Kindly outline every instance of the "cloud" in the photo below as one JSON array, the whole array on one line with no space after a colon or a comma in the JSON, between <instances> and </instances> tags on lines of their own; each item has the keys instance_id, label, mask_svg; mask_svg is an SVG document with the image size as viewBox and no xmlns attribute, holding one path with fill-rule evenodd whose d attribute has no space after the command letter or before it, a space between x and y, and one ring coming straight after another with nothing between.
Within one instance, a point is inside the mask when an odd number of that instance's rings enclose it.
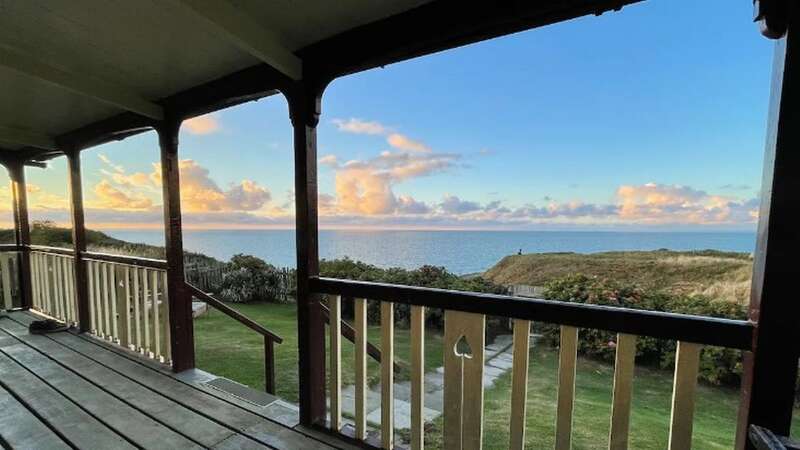
<instances>
[{"instance_id":1,"label":"cloud","mask_svg":"<svg viewBox=\"0 0 800 450\"><path fill-rule=\"evenodd\" d=\"M697 190L687 186L648 183L639 186L625 185L619 187L616 194L620 205L619 217L623 221L652 224L680 223L689 224L717 224L753 222L758 214L758 199L743 200L717 195L711 195L701 190Z\"/></svg>"},{"instance_id":2,"label":"cloud","mask_svg":"<svg viewBox=\"0 0 800 450\"><path fill-rule=\"evenodd\" d=\"M334 168L338 168L339 164L338 158L334 155L330 154L322 156L319 160L319 164L327 166Z\"/></svg>"},{"instance_id":3,"label":"cloud","mask_svg":"<svg viewBox=\"0 0 800 450\"><path fill-rule=\"evenodd\" d=\"M124 173L125 171L124 167L120 165L114 164L106 155L102 153L98 153L98 158L104 163L108 166L112 168L114 172L119 173Z\"/></svg>"},{"instance_id":4,"label":"cloud","mask_svg":"<svg viewBox=\"0 0 800 450\"><path fill-rule=\"evenodd\" d=\"M416 141L404 135L397 133L392 133L387 136L387 143L396 149L414 152L431 152L430 148L422 142Z\"/></svg>"},{"instance_id":5,"label":"cloud","mask_svg":"<svg viewBox=\"0 0 800 450\"><path fill-rule=\"evenodd\" d=\"M232 185L227 189L223 190L211 179L209 170L190 159L186 159L179 162L182 208L188 212L251 211L258 210L271 200L271 192L252 180L242 180L238 185ZM153 172L149 176L151 183L160 185L161 175L160 164L155 163Z\"/></svg>"},{"instance_id":6,"label":"cloud","mask_svg":"<svg viewBox=\"0 0 800 450\"><path fill-rule=\"evenodd\" d=\"M344 119L333 119L332 122L337 126L338 130L350 133L358 134L377 135L382 135L387 133L391 130L377 121L366 121L356 118Z\"/></svg>"},{"instance_id":7,"label":"cloud","mask_svg":"<svg viewBox=\"0 0 800 450\"><path fill-rule=\"evenodd\" d=\"M93 192L97 197L97 201L89 203L96 208L105 208L119 210L146 210L150 209L154 206L153 201L145 197L129 195L111 184L109 181L104 179L95 185Z\"/></svg>"},{"instance_id":8,"label":"cloud","mask_svg":"<svg viewBox=\"0 0 800 450\"><path fill-rule=\"evenodd\" d=\"M211 114L195 117L184 121L182 125L189 133L197 135L205 135L215 133L221 129L221 125L216 115Z\"/></svg>"},{"instance_id":9,"label":"cloud","mask_svg":"<svg viewBox=\"0 0 800 450\"><path fill-rule=\"evenodd\" d=\"M483 209L479 203L472 201L466 201L462 200L456 196L447 194L439 206L442 211L449 214L462 214L480 210Z\"/></svg>"}]
</instances>

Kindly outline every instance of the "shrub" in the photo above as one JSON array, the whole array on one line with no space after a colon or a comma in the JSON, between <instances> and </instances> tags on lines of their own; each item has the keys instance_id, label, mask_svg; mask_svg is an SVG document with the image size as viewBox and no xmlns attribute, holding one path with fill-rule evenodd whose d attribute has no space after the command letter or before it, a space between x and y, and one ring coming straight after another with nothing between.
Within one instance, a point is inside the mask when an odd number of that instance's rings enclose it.
<instances>
[{"instance_id":1,"label":"shrub","mask_svg":"<svg viewBox=\"0 0 800 450\"><path fill-rule=\"evenodd\" d=\"M735 319L744 319L748 315L745 307L734 303L709 299L704 297L675 295L657 291L645 291L633 285L625 285L608 280L578 275L574 275L555 280L546 284L545 298L559 301L621 307ZM701 354L699 379L715 385L738 385L742 370L741 351L716 347L704 347ZM676 343L672 341L640 336L637 340L637 363L669 369L674 365ZM585 328L581 333L578 350L581 354L612 363L615 355L614 344L617 335L610 332ZM559 343L559 327L545 324L542 328L545 340L554 345Z\"/></svg>"},{"instance_id":2,"label":"shrub","mask_svg":"<svg viewBox=\"0 0 800 450\"><path fill-rule=\"evenodd\" d=\"M241 254L237 254L232 257L227 269L223 276L219 293L223 300L231 302L241 303L257 301L280 302L288 300L286 294L288 290L293 290L295 285L293 272L285 273L279 269L254 256Z\"/></svg>"},{"instance_id":3,"label":"shrub","mask_svg":"<svg viewBox=\"0 0 800 450\"><path fill-rule=\"evenodd\" d=\"M448 271L443 267L426 265L413 270L398 268L383 269L373 265L347 258L331 260L322 260L320 264L320 272L323 276L350 280L380 282L394 284L476 292L493 293L506 293L506 288L479 277L461 277ZM443 328L443 310L426 308L426 322L430 327ZM410 306L403 304L395 304L395 324L407 326L410 318ZM368 322L373 323L380 323L380 303L375 301L368 301ZM353 317L352 304L344 301L343 308L343 314L347 317ZM494 324L499 319L489 319L487 327L491 329Z\"/></svg>"}]
</instances>

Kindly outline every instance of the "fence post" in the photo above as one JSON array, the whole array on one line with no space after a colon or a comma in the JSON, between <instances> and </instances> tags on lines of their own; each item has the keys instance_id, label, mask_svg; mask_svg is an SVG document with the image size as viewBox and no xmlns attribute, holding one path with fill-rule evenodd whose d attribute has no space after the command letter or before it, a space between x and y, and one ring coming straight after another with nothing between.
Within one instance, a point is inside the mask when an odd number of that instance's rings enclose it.
<instances>
[{"instance_id":1,"label":"fence post","mask_svg":"<svg viewBox=\"0 0 800 450\"><path fill-rule=\"evenodd\" d=\"M19 273L21 296L21 308L28 308L32 307L32 290L30 256L30 227L28 213L28 205L24 165L23 161L16 160L5 162L11 181L16 245L20 248Z\"/></svg>"},{"instance_id":2,"label":"fence post","mask_svg":"<svg viewBox=\"0 0 800 450\"><path fill-rule=\"evenodd\" d=\"M800 349L796 344L800 339L800 304L794 294L800 272L795 258L800 251L800 230L797 226L796 210L800 200L800 154L797 150L800 145L800 11L794 2L786 2L788 13L775 16L761 17L763 26L771 37L784 36L776 43L773 73L773 81L761 192L761 200L749 314L750 320L756 324L752 352L745 352L740 410L736 444L737 449L754 448L747 438L749 426L755 424L766 428L780 435L788 435L791 427L795 387ZM788 33L769 27L788 21Z\"/></svg>"},{"instance_id":3,"label":"fence post","mask_svg":"<svg viewBox=\"0 0 800 450\"><path fill-rule=\"evenodd\" d=\"M161 160L161 173L165 227L165 240L167 267L167 290L173 371L180 372L195 367L195 359L191 299L185 287L182 235L178 147L178 137L181 121L176 119L168 119L156 126L159 137Z\"/></svg>"},{"instance_id":4,"label":"fence post","mask_svg":"<svg viewBox=\"0 0 800 450\"><path fill-rule=\"evenodd\" d=\"M317 126L320 112L321 96L325 85L315 85L307 79L294 84L284 92L287 98L292 125L295 157L296 246L297 250L297 298L299 369L299 392L300 420L303 425L324 424L326 412L325 397L325 323L318 297L310 291L310 279L319 275L318 245L317 172Z\"/></svg>"}]
</instances>

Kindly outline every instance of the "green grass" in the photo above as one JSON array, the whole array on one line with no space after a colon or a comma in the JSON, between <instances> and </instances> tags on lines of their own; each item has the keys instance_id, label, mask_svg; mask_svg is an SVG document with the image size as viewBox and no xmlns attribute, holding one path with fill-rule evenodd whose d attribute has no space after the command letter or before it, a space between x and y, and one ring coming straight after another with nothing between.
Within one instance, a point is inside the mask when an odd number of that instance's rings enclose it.
<instances>
[{"instance_id":1,"label":"green grass","mask_svg":"<svg viewBox=\"0 0 800 450\"><path fill-rule=\"evenodd\" d=\"M258 389L264 389L263 360L263 341L260 335L217 311L211 309L209 313L195 320L195 346L198 367L209 372L232 379ZM229 304L242 313L284 338L283 343L275 346L277 395L289 401L297 402L298 398L296 305L292 304ZM395 376L396 382L408 379L408 368L410 364L410 333L407 329L395 328L395 360L402 368ZM426 367L431 369L442 366L441 335L429 332L426 336L426 349L425 353ZM342 385L353 384L355 379L353 344L343 338L342 343ZM379 382L379 364L368 357L368 383L373 384ZM368 334L370 342L380 348L380 327L370 325Z\"/></svg>"},{"instance_id":2,"label":"green grass","mask_svg":"<svg viewBox=\"0 0 800 450\"><path fill-rule=\"evenodd\" d=\"M613 280L625 284L634 284L646 289L665 290L675 294L698 295L744 304L748 304L752 269L752 258L747 254L708 250L687 252L659 250L651 251L607 252L587 254L569 253L539 253L507 256L482 275L486 279L499 284L522 284L542 286L549 281L570 275L579 274Z\"/></svg>"},{"instance_id":3,"label":"green grass","mask_svg":"<svg viewBox=\"0 0 800 450\"><path fill-rule=\"evenodd\" d=\"M216 311L195 321L196 348L199 368L263 390L263 345L259 335ZM610 365L580 358L578 363L574 420L573 450L607 448L613 369ZM662 449L667 447L670 414L672 376L670 372L637 367L635 378L630 440L630 449ZM553 446L558 359L557 350L537 345L532 351L529 372L527 439L529 448L549 448ZM694 429L694 448L711 449L732 449L739 398L739 390L700 385L698 389ZM282 336L285 342L276 348L277 382L278 395L290 401L297 402L297 351L296 310L295 305L249 304L232 306ZM494 387L485 393L484 449L507 449L510 408L510 372L498 379ZM432 369L442 365L441 335L429 333L426 337L426 367ZM398 328L395 334L395 350L398 363L407 368L409 351L409 332ZM343 339L342 352L343 384L353 383L353 346ZM427 448L441 448L441 418L429 426ZM368 369L372 383L379 378L378 364L370 360ZM379 343L379 327L369 327L370 342ZM793 428L795 435L800 435L800 413L796 412ZM402 369L396 376L399 381L408 376Z\"/></svg>"}]
</instances>

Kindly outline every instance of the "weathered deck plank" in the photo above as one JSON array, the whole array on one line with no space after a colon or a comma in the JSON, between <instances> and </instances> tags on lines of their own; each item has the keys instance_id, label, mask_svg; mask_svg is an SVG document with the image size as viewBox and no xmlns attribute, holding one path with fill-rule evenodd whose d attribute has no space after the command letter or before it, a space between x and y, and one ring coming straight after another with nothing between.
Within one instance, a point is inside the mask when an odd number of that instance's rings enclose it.
<instances>
[{"instance_id":1,"label":"weathered deck plank","mask_svg":"<svg viewBox=\"0 0 800 450\"><path fill-rule=\"evenodd\" d=\"M88 448L108 448L131 449L135 448L119 435L64 396L32 374L24 367L5 355L4 349L23 346L19 342L7 336L0 336L0 379L8 390L12 392L31 409L35 411L44 420L76 446ZM1 432L16 434L11 428L5 429Z\"/></svg>"},{"instance_id":2,"label":"weathered deck plank","mask_svg":"<svg viewBox=\"0 0 800 450\"><path fill-rule=\"evenodd\" d=\"M22 404L11 396L9 392L0 387L0 445L14 449L21 448L48 450L67 450L71 447L35 416Z\"/></svg>"},{"instance_id":3,"label":"weathered deck plank","mask_svg":"<svg viewBox=\"0 0 800 450\"><path fill-rule=\"evenodd\" d=\"M43 338L77 353L110 371L116 377L122 377L145 387L177 404L240 433L278 450L289 449L334 449L332 446L314 439L238 406L181 381L158 369L150 362L140 360L134 356L121 354L119 350L112 350L104 343L89 337L76 336L69 333L54 333ZM23 324L30 323L35 317L25 313L14 313L11 318ZM244 441L230 437L216 444L223 448Z\"/></svg>"},{"instance_id":4,"label":"weathered deck plank","mask_svg":"<svg viewBox=\"0 0 800 450\"><path fill-rule=\"evenodd\" d=\"M47 337L28 334L26 328L16 323L3 323L0 327L3 331L12 335L34 349L44 354L83 378L182 435L204 446L212 447L236 433L234 431L218 424L166 398L139 384L122 377L103 366L68 348L61 345Z\"/></svg>"}]
</instances>

